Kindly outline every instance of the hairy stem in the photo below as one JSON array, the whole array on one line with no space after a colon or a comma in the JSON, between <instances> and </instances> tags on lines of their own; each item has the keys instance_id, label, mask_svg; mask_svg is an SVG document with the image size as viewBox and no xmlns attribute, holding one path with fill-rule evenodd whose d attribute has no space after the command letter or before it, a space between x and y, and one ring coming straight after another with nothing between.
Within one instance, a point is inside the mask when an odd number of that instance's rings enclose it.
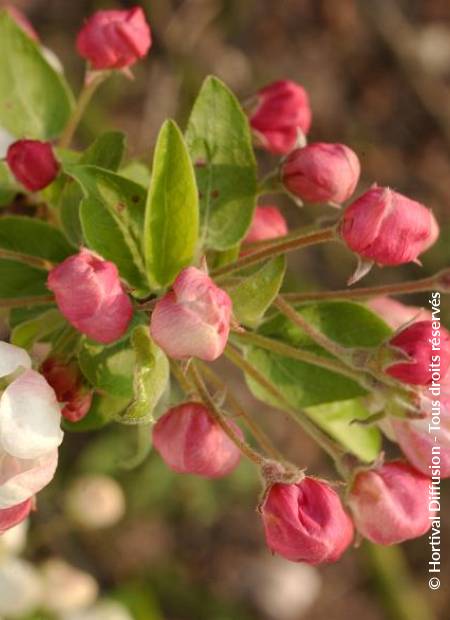
<instances>
[{"instance_id":1,"label":"hairy stem","mask_svg":"<svg viewBox=\"0 0 450 620\"><path fill-rule=\"evenodd\" d=\"M439 277L445 272L439 272L438 274L418 280L377 286L373 287L364 287L352 289L349 288L335 291L324 291L300 293L287 293L283 295L284 300L293 303L300 303L314 301L319 301L329 299L365 299L378 296L407 294L410 293L425 292L439 287Z\"/></svg>"},{"instance_id":2,"label":"hairy stem","mask_svg":"<svg viewBox=\"0 0 450 620\"><path fill-rule=\"evenodd\" d=\"M59 140L59 146L62 148L69 148L77 128L86 109L91 99L98 87L108 76L110 72L104 71L100 71L90 74L88 73L71 116Z\"/></svg>"},{"instance_id":3,"label":"hairy stem","mask_svg":"<svg viewBox=\"0 0 450 620\"><path fill-rule=\"evenodd\" d=\"M231 440L247 458L258 466L262 466L265 462L264 457L251 447L246 441L242 439L228 423L226 416L220 410L216 405L208 390L198 369L193 361L190 367L190 376L196 388L199 395L213 418L219 425Z\"/></svg>"},{"instance_id":4,"label":"hairy stem","mask_svg":"<svg viewBox=\"0 0 450 620\"><path fill-rule=\"evenodd\" d=\"M250 332L236 332L233 332L233 338L237 339L245 343L252 344L259 347L279 354L286 357L310 364L315 365L347 377L361 384L366 387L362 373L346 367L339 361L321 356L302 349L298 349L290 345Z\"/></svg>"},{"instance_id":5,"label":"hairy stem","mask_svg":"<svg viewBox=\"0 0 450 620\"><path fill-rule=\"evenodd\" d=\"M230 390L228 390L226 385L210 367L202 363L201 366L202 371L210 382L214 384L219 389L226 391L226 400L229 406L238 418L242 419L258 443L264 450L267 454L276 460L283 462L285 460L283 455L277 450L269 438L259 425L257 425L248 413L240 404Z\"/></svg>"},{"instance_id":6,"label":"hairy stem","mask_svg":"<svg viewBox=\"0 0 450 620\"><path fill-rule=\"evenodd\" d=\"M269 245L259 250L245 255L241 257L236 261L225 265L215 270L211 273L212 277L218 278L258 263L266 259L275 257L295 250L300 248L327 242L335 239L335 227L330 227L321 230L308 233L301 234L296 237L288 239L281 238L274 241Z\"/></svg>"},{"instance_id":7,"label":"hairy stem","mask_svg":"<svg viewBox=\"0 0 450 620\"><path fill-rule=\"evenodd\" d=\"M225 350L225 355L231 362L242 370L246 374L254 380L266 391L280 403L280 408L287 412L294 421L320 446L328 453L335 462L338 470L344 475L343 459L345 452L339 445L314 424L306 414L300 410L293 408L288 402L282 393L256 368L244 358L242 354L236 349L228 344Z\"/></svg>"},{"instance_id":8,"label":"hairy stem","mask_svg":"<svg viewBox=\"0 0 450 620\"><path fill-rule=\"evenodd\" d=\"M35 305L45 305L51 303L55 301L53 296L49 295L47 296L34 296L12 299L0 299L0 308L10 309Z\"/></svg>"},{"instance_id":9,"label":"hairy stem","mask_svg":"<svg viewBox=\"0 0 450 620\"><path fill-rule=\"evenodd\" d=\"M53 267L53 263L47 260L42 258L29 255L18 252L0 249L0 258L3 258L19 262L41 269L49 271Z\"/></svg>"}]
</instances>

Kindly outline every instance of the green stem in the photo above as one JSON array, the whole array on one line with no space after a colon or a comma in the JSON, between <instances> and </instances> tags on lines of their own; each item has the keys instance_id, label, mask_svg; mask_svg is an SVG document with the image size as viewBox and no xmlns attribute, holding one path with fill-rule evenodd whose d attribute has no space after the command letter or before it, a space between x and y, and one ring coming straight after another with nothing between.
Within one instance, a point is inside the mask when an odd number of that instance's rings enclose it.
<instances>
[{"instance_id":1,"label":"green stem","mask_svg":"<svg viewBox=\"0 0 450 620\"><path fill-rule=\"evenodd\" d=\"M236 261L223 266L211 272L212 277L218 278L258 263L266 259L275 257L295 250L300 248L327 242L335 239L335 227L330 227L318 231L314 231L286 240L284 238L278 239L260 250L242 256Z\"/></svg>"},{"instance_id":2,"label":"green stem","mask_svg":"<svg viewBox=\"0 0 450 620\"><path fill-rule=\"evenodd\" d=\"M205 385L202 377L194 361L192 361L190 368L190 375L199 395L213 418L219 425L231 440L248 459L260 467L266 462L266 459L249 445L246 441L242 439L228 423L226 416L220 410L216 405Z\"/></svg>"},{"instance_id":3,"label":"green stem","mask_svg":"<svg viewBox=\"0 0 450 620\"><path fill-rule=\"evenodd\" d=\"M98 87L108 76L110 72L106 71L100 71L91 74L87 73L88 79L85 79L85 82L81 90L73 112L59 140L59 146L62 148L69 148L77 128L86 109L91 99Z\"/></svg>"},{"instance_id":4,"label":"green stem","mask_svg":"<svg viewBox=\"0 0 450 620\"><path fill-rule=\"evenodd\" d=\"M372 287L364 287L352 289L349 288L335 291L326 291L299 293L287 293L283 295L283 299L291 303L301 303L313 301L320 301L330 299L365 299L380 296L407 294L420 292L424 292L438 288L439 283L438 278L442 276L444 272L439 273L429 277L413 281L383 285Z\"/></svg>"},{"instance_id":5,"label":"green stem","mask_svg":"<svg viewBox=\"0 0 450 620\"><path fill-rule=\"evenodd\" d=\"M282 409L287 412L294 421L320 446L329 454L334 461L339 472L345 477L346 475L343 460L345 452L339 445L315 425L305 413L292 407L281 392L262 374L233 347L228 344L224 353L227 358L236 366L255 381L278 402L280 403Z\"/></svg>"},{"instance_id":6,"label":"green stem","mask_svg":"<svg viewBox=\"0 0 450 620\"><path fill-rule=\"evenodd\" d=\"M267 174L259 183L257 190L257 195L271 194L276 193L284 193L284 188L280 178L279 168Z\"/></svg>"},{"instance_id":7,"label":"green stem","mask_svg":"<svg viewBox=\"0 0 450 620\"><path fill-rule=\"evenodd\" d=\"M0 249L0 258L3 258L19 262L41 269L49 271L53 268L53 263L45 259L38 257L32 256L18 252Z\"/></svg>"},{"instance_id":8,"label":"green stem","mask_svg":"<svg viewBox=\"0 0 450 620\"><path fill-rule=\"evenodd\" d=\"M264 336L251 332L236 332L232 333L233 338L279 354L283 356L320 367L345 376L359 383L364 387L366 387L363 373L357 371L346 367L340 362L336 360L317 355L303 349L298 349L292 346Z\"/></svg>"},{"instance_id":9,"label":"green stem","mask_svg":"<svg viewBox=\"0 0 450 620\"><path fill-rule=\"evenodd\" d=\"M25 307L33 305L44 305L50 303L54 303L54 297L50 295L48 296L34 296L12 299L0 299L0 308L12 309L14 308Z\"/></svg>"},{"instance_id":10,"label":"green stem","mask_svg":"<svg viewBox=\"0 0 450 620\"><path fill-rule=\"evenodd\" d=\"M205 374L208 380L215 384L216 387L226 391L226 400L228 404L238 418L242 419L258 443L265 452L274 459L281 462L285 460L283 455L276 449L267 435L253 420L247 412L241 406L232 393L228 390L226 385L210 367L202 363L200 365L203 373Z\"/></svg>"}]
</instances>

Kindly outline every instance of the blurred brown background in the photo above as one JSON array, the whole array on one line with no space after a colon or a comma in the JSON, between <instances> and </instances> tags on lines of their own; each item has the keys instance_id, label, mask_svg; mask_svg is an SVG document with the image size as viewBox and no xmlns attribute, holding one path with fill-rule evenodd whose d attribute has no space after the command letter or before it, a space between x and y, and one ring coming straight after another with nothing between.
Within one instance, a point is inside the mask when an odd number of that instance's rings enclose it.
<instances>
[{"instance_id":1,"label":"blurred brown background","mask_svg":"<svg viewBox=\"0 0 450 620\"><path fill-rule=\"evenodd\" d=\"M129 133L129 153L149 161L159 125L169 115L183 123L205 74L218 74L243 100L266 82L281 78L297 80L309 91L313 109L311 140L347 142L360 156L363 170L360 191L374 182L392 187L434 208L442 227L441 241L424 257L424 268L413 265L397 269L373 270L363 284L398 281L426 276L450 263L450 3L446 0L155 0L139 3L148 11L155 43L148 58L136 66L134 82L117 75L101 89L78 136L80 144L88 143L98 131L114 127ZM53 518L53 498L75 471L94 470L114 474L125 485L130 507L129 516L116 528L90 536L75 534L56 536L37 548L37 556L56 552L94 573L106 591L123 590L131 597L148 599L140 618L178 620L339 620L347 618L415 620L448 619L450 567L450 512L449 496L443 503L442 588L435 593L427 590L429 552L426 538L404 545L417 592L423 594L426 610L399 611L389 588L402 589L402 577L393 557L388 559L389 583L384 583L375 558L365 549L351 550L339 564L317 570L288 564L270 557L262 542L262 532L254 511L259 487L251 469L244 465L230 480L212 484L168 474L154 455L135 472L116 471L111 458L117 431L112 430L89 438L74 437L65 449L60 480L47 495L47 505L39 519ZM45 43L59 55L75 90L82 81L83 64L74 52L74 38L84 18L98 8L129 7L137 2L78 0L18 0L12 3L26 12ZM291 259L290 284L305 289L342 288L353 266L353 258L339 249L323 246ZM334 475L319 450L287 422L243 393L240 399L257 415L265 415L268 427L297 463L304 462L313 472ZM302 212L286 200L277 199L294 226L335 212L307 208ZM261 171L269 170L277 160L261 155ZM428 297L417 295L404 300L426 306ZM448 301L441 317L448 322ZM229 382L234 385L237 377L230 372Z\"/></svg>"}]
</instances>

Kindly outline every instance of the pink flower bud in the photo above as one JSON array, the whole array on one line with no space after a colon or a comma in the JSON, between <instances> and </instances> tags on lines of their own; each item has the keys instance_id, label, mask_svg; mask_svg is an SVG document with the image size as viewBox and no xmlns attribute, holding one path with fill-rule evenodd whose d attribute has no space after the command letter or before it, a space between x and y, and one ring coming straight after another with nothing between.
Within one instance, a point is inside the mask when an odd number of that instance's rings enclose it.
<instances>
[{"instance_id":1,"label":"pink flower bud","mask_svg":"<svg viewBox=\"0 0 450 620\"><path fill-rule=\"evenodd\" d=\"M222 354L227 342L230 326L232 303L227 293L215 285L206 273L194 267L188 267L180 272L173 284L173 290L164 295L156 304L151 317L150 330L152 338L170 357L177 359L186 359L190 357L196 357L206 361L212 361L216 359Z\"/></svg>"},{"instance_id":2,"label":"pink flower bud","mask_svg":"<svg viewBox=\"0 0 450 620\"><path fill-rule=\"evenodd\" d=\"M58 402L65 404L61 412L66 419L72 422L76 422L82 419L88 412L92 402L93 392L83 385L81 374L76 363L65 364L53 358L47 358L41 366L41 371L50 386L54 389Z\"/></svg>"},{"instance_id":3,"label":"pink flower bud","mask_svg":"<svg viewBox=\"0 0 450 620\"><path fill-rule=\"evenodd\" d=\"M132 65L147 54L152 44L150 27L146 20L142 7L137 6L129 10L102 10L97 12L89 18L77 36L76 46L79 54L84 58L89 61L93 69L97 70L114 69L121 69Z\"/></svg>"},{"instance_id":4,"label":"pink flower bud","mask_svg":"<svg viewBox=\"0 0 450 620\"><path fill-rule=\"evenodd\" d=\"M393 461L382 465L378 468L358 473L355 478L348 499L356 527L363 536L374 543L385 545L395 544L423 535L431 526L428 507L429 479L417 471L408 464L401 461Z\"/></svg>"},{"instance_id":5,"label":"pink flower bud","mask_svg":"<svg viewBox=\"0 0 450 620\"><path fill-rule=\"evenodd\" d=\"M188 402L168 410L155 424L153 432L153 444L167 465L173 470L179 473L193 474L207 478L217 478L225 476L235 469L240 459L240 451L222 429L210 415L207 408L198 402ZM241 431L231 420L227 423L239 436L243 436Z\"/></svg>"},{"instance_id":6,"label":"pink flower bud","mask_svg":"<svg viewBox=\"0 0 450 620\"><path fill-rule=\"evenodd\" d=\"M405 361L395 362L384 369L385 373L403 382L414 385L429 385L433 381L433 367L439 371L440 377L444 377L450 366L450 335L441 325L438 343L436 332L433 328L433 321L419 321L404 328L390 339L388 346L399 350L410 358ZM439 364L436 363L436 356L439 356ZM433 345L438 344L438 349Z\"/></svg>"},{"instance_id":7,"label":"pink flower bud","mask_svg":"<svg viewBox=\"0 0 450 620\"><path fill-rule=\"evenodd\" d=\"M282 165L281 172L282 181L289 192L304 201L315 203L326 202L338 206L352 195L358 182L360 174L360 164L357 155L348 147L341 144L314 143L304 147L296 149L290 153Z\"/></svg>"},{"instance_id":8,"label":"pink flower bud","mask_svg":"<svg viewBox=\"0 0 450 620\"><path fill-rule=\"evenodd\" d=\"M409 462L419 471L431 478L438 462L440 478L450 478L450 374L447 375L440 387L439 397L434 397L428 390L422 395L420 405L423 417L414 419L391 417L390 422L394 435L392 439L397 442Z\"/></svg>"},{"instance_id":9,"label":"pink flower bud","mask_svg":"<svg viewBox=\"0 0 450 620\"><path fill-rule=\"evenodd\" d=\"M8 508L0 509L0 535L9 529L17 525L26 519L33 507L34 503L33 497Z\"/></svg>"},{"instance_id":10,"label":"pink flower bud","mask_svg":"<svg viewBox=\"0 0 450 620\"><path fill-rule=\"evenodd\" d=\"M374 312L380 315L389 326L396 329L412 321L427 320L431 319L431 313L425 309L415 306L409 306L388 297L376 297L367 302L367 306Z\"/></svg>"},{"instance_id":11,"label":"pink flower bud","mask_svg":"<svg viewBox=\"0 0 450 620\"><path fill-rule=\"evenodd\" d=\"M299 133L307 134L311 124L311 112L308 95L304 88L292 81L282 80L270 84L260 90L257 94L257 104L255 109L251 112L250 119L251 126L264 148L273 153L285 154L289 152L295 147Z\"/></svg>"},{"instance_id":12,"label":"pink flower bud","mask_svg":"<svg viewBox=\"0 0 450 620\"><path fill-rule=\"evenodd\" d=\"M288 232L288 227L284 217L277 207L268 205L266 206L257 206L255 210L252 222L250 228L244 241L244 243L251 243L268 239L272 239L286 235Z\"/></svg>"},{"instance_id":13,"label":"pink flower bud","mask_svg":"<svg viewBox=\"0 0 450 620\"><path fill-rule=\"evenodd\" d=\"M261 509L267 544L272 551L292 561L314 564L337 561L350 544L353 537L353 526L351 520L345 511L338 495L326 482L313 478L307 477L295 484L276 483L269 489Z\"/></svg>"},{"instance_id":14,"label":"pink flower bud","mask_svg":"<svg viewBox=\"0 0 450 620\"><path fill-rule=\"evenodd\" d=\"M388 188L374 187L365 193L346 209L340 227L341 236L350 249L361 257L375 262L381 265L398 265L414 261L436 241L439 233L439 227L431 211L422 205Z\"/></svg>"},{"instance_id":15,"label":"pink flower bud","mask_svg":"<svg viewBox=\"0 0 450 620\"><path fill-rule=\"evenodd\" d=\"M9 146L6 157L7 164L15 178L29 191L38 191L48 186L57 176L59 169L59 164L54 155L52 147L49 142L43 142L36 140L27 140L23 139L15 142Z\"/></svg>"},{"instance_id":16,"label":"pink flower bud","mask_svg":"<svg viewBox=\"0 0 450 620\"><path fill-rule=\"evenodd\" d=\"M133 312L131 302L120 282L118 271L114 263L99 258L87 250L82 249L79 253L68 258L59 265L50 271L47 283L48 288L54 293L58 307L67 320L77 329L94 340L106 344L118 340L126 331L131 320Z\"/></svg>"},{"instance_id":17,"label":"pink flower bud","mask_svg":"<svg viewBox=\"0 0 450 620\"><path fill-rule=\"evenodd\" d=\"M16 7L12 5L7 5L5 8L6 11L10 16L23 31L33 40L37 42L39 41L39 37L31 23L26 16L21 10Z\"/></svg>"}]
</instances>

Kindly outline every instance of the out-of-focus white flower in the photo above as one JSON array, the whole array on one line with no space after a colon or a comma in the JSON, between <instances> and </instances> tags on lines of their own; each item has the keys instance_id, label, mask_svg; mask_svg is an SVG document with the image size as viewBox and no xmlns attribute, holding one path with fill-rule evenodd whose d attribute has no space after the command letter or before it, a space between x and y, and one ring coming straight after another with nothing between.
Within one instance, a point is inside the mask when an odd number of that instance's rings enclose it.
<instances>
[{"instance_id":1,"label":"out-of-focus white flower","mask_svg":"<svg viewBox=\"0 0 450 620\"><path fill-rule=\"evenodd\" d=\"M0 396L0 509L9 508L29 499L49 483L55 472L58 456L57 448L63 439L63 433L60 427L61 413L54 391L42 376L31 368L31 359L25 350L5 342L0 342L0 377L11 377L12 380Z\"/></svg>"},{"instance_id":2,"label":"out-of-focus white flower","mask_svg":"<svg viewBox=\"0 0 450 620\"><path fill-rule=\"evenodd\" d=\"M13 557L6 557L0 563L0 614L4 615L9 618L20 618L25 615L30 613L40 605L42 596L42 582L39 573L32 564L24 560Z\"/></svg>"},{"instance_id":3,"label":"out-of-focus white flower","mask_svg":"<svg viewBox=\"0 0 450 620\"><path fill-rule=\"evenodd\" d=\"M124 606L117 602L108 600L100 601L92 607L86 610L65 614L61 618L61 620L133 620L133 619L130 613Z\"/></svg>"},{"instance_id":4,"label":"out-of-focus white flower","mask_svg":"<svg viewBox=\"0 0 450 620\"><path fill-rule=\"evenodd\" d=\"M98 585L95 579L91 575L72 566L63 560L56 558L51 558L41 565L41 572L44 586L43 603L44 607L51 611L56 613L71 612L86 608L92 605L96 600L98 593Z\"/></svg>"},{"instance_id":5,"label":"out-of-focus white flower","mask_svg":"<svg viewBox=\"0 0 450 620\"><path fill-rule=\"evenodd\" d=\"M65 504L67 514L75 523L85 528L94 529L102 528L111 526L117 522L123 517L126 507L124 494L119 484L112 478L102 475L86 475L75 480L66 493Z\"/></svg>"},{"instance_id":6,"label":"out-of-focus white flower","mask_svg":"<svg viewBox=\"0 0 450 620\"><path fill-rule=\"evenodd\" d=\"M25 548L29 524L28 520L25 520L10 529L0 536L0 560L1 562L1 557L7 554L14 555L20 554Z\"/></svg>"}]
</instances>

